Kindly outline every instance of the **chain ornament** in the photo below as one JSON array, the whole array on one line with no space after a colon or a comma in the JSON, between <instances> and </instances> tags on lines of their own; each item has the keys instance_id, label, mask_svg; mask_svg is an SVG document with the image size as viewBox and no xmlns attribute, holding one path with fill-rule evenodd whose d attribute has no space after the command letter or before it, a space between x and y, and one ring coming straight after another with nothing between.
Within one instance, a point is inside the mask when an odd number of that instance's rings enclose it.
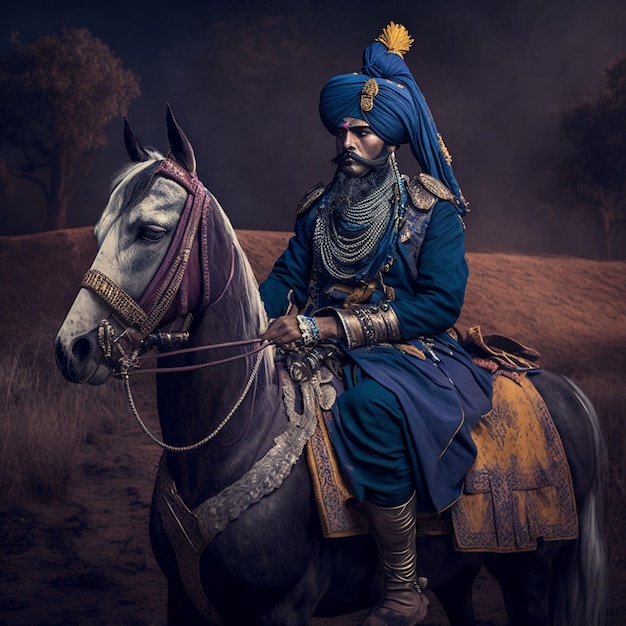
<instances>
[{"instance_id":1,"label":"chain ornament","mask_svg":"<svg viewBox=\"0 0 626 626\"><path fill-rule=\"evenodd\" d=\"M321 208L314 230L314 241L324 267L329 274L338 280L346 280L353 277L357 266L377 249L392 217L392 209L395 199L395 187L397 180L395 170L391 167L385 180L365 198L352 206L332 207L332 199ZM348 233L346 228L342 228L346 223L352 231Z\"/></svg>"},{"instance_id":2,"label":"chain ornament","mask_svg":"<svg viewBox=\"0 0 626 626\"><path fill-rule=\"evenodd\" d=\"M203 446L216 437L219 433L228 423L240 406L246 397L258 373L259 368L263 358L263 351L259 351L257 358L247 382L240 396L228 413L216 428L209 434L201 440L185 446L173 446L161 440L152 433L142 419L135 404L130 385L130 379L129 372L136 367L136 355L122 359L121 366L120 376L123 382L131 410L137 422L145 434L156 444L162 448L170 452L185 452L197 449Z\"/></svg>"}]
</instances>

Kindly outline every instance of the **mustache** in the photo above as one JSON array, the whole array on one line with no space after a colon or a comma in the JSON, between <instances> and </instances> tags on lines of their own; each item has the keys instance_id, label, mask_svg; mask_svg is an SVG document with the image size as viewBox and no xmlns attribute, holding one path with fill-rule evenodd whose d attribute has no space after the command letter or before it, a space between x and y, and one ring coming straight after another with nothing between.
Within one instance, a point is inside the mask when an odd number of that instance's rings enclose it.
<instances>
[{"instance_id":1,"label":"mustache","mask_svg":"<svg viewBox=\"0 0 626 626\"><path fill-rule=\"evenodd\" d=\"M387 160L389 155L384 153L375 159L371 160L367 159L356 154L356 152L352 149L344 150L331 160L332 163L336 165L341 165L346 159L352 159L360 163L370 167L377 167L384 164Z\"/></svg>"}]
</instances>

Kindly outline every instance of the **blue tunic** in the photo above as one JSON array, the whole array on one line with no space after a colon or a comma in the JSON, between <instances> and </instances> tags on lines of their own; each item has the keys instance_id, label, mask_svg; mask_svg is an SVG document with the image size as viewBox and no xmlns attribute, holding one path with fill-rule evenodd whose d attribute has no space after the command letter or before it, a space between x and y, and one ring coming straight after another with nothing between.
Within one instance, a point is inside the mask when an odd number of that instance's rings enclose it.
<instances>
[{"instance_id":1,"label":"blue tunic","mask_svg":"<svg viewBox=\"0 0 626 626\"><path fill-rule=\"evenodd\" d=\"M491 407L491 376L473 364L470 357L446 331L458 320L469 273L465 257L463 225L456 209L450 202L440 200L435 204L417 259L410 241L403 237L396 240L391 267L384 275L385 285L393 288L394 298L389 303L398 317L401 334L399 346L381 345L365 346L348 351L349 360L347 389L339 398L334 409L335 418L331 434L336 451L358 499L368 496L379 504L390 506L404 502L416 488L422 505L440 511L450 506L460 495L465 473L475 458L476 450L469 433L471 429ZM297 218L293 236L284 252L276 262L270 275L261 285L261 295L270 319L285 314L291 300L302 310L310 296L310 280L313 270L313 233L316 217L315 207ZM314 307L341 306L334 298L335 291L328 288L330 277L319 275ZM401 343L410 343L427 355L424 359L402 349ZM369 299L373 304L384 296L377 290Z\"/></svg>"}]
</instances>

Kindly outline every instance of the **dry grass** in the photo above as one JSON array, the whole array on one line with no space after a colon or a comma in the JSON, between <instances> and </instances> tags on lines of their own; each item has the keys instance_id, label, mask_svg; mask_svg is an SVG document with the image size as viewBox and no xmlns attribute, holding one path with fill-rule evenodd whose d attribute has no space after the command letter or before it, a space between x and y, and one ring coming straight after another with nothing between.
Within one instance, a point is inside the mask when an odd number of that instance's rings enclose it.
<instances>
[{"instance_id":1,"label":"dry grass","mask_svg":"<svg viewBox=\"0 0 626 626\"><path fill-rule=\"evenodd\" d=\"M115 387L93 389L62 383L54 371L55 367L49 343L38 342L31 346L18 345L3 354L0 360L0 379L3 383L0 408L0 497L10 503L28 495L48 501L63 499L76 468L76 455L79 447L97 432L112 432L123 414L121 397Z\"/></svg>"},{"instance_id":2,"label":"dry grass","mask_svg":"<svg viewBox=\"0 0 626 626\"><path fill-rule=\"evenodd\" d=\"M97 536L127 532L112 526L119 516L123 523L140 509L142 529L149 496L156 454L146 454L136 439L127 437L134 425L129 423L129 411L119 386L111 382L100 388L75 386L65 382L55 366L52 345L54 336L75 296L80 279L97 248L89 228L22 237L0 239L0 285L3 295L2 320L2 350L0 354L0 504L12 500L20 511L36 508L36 500L61 500L68 490L68 504L45 507L59 511L62 526L64 510L73 510L76 493L97 487L99 479L81 473L80 458L105 476L110 475L116 491L112 494L98 492L91 502L95 532L81 538L81 546ZM485 334L504 334L541 351L541 365L570 377L587 393L597 410L608 449L609 492L606 526L613 577L611 595L616 614L611 624L622 623L623 570L626 563L626 393L626 264L559 257L526 257L521 255L469 253L471 275L460 330L479 324ZM268 273L275 258L286 243L290 234L248 231L237 232L260 281ZM25 553L16 568L31 571L42 555ZM137 585L140 605L144 602L145 571ZM153 402L152 389L139 390L144 403ZM146 490L145 503L138 503L134 494ZM116 556L113 562L125 562L126 553ZM93 554L101 555L103 548L99 543ZM146 414L153 414L152 406L144 406ZM141 463L148 467L140 472L135 467ZM91 599L93 606L99 606L96 597ZM128 508L120 511L128 498Z\"/></svg>"}]
</instances>

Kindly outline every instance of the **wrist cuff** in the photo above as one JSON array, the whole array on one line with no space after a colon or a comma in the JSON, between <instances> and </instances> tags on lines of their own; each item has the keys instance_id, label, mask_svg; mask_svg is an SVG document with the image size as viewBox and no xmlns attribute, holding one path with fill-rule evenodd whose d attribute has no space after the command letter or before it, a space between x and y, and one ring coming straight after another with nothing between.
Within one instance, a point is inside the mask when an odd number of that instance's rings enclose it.
<instances>
[{"instance_id":1,"label":"wrist cuff","mask_svg":"<svg viewBox=\"0 0 626 626\"><path fill-rule=\"evenodd\" d=\"M364 345L368 345L376 343L392 343L401 340L400 326L396 313L389 304L385 303L381 305L373 305L355 306L348 309L338 309L334 310L344 330L348 349L352 349Z\"/></svg>"}]
</instances>

